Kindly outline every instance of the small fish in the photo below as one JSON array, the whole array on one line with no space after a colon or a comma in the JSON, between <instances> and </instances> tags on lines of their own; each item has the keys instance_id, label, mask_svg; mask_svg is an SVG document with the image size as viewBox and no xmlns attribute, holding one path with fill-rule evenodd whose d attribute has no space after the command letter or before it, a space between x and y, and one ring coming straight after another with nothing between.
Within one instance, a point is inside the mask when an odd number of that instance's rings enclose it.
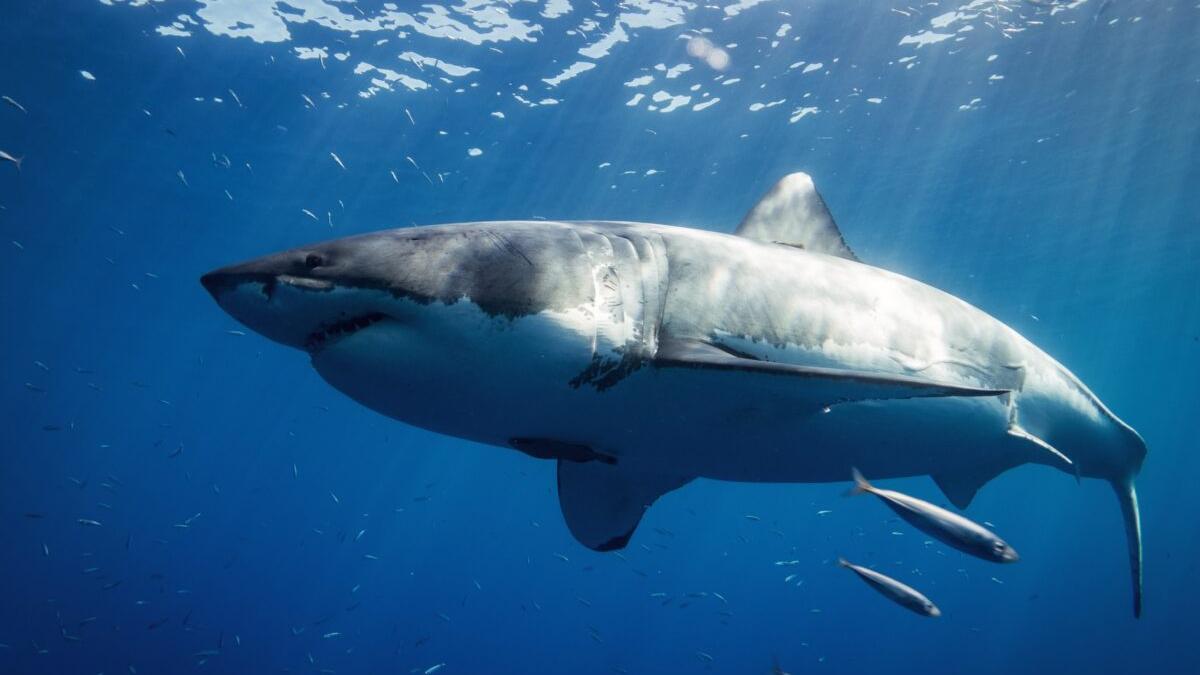
<instances>
[{"instance_id":1,"label":"small fish","mask_svg":"<svg viewBox=\"0 0 1200 675\"><path fill-rule=\"evenodd\" d=\"M415 121L411 113L408 108L405 108L405 112L410 122L414 127L415 125Z\"/></svg>"},{"instance_id":2,"label":"small fish","mask_svg":"<svg viewBox=\"0 0 1200 675\"><path fill-rule=\"evenodd\" d=\"M941 615L940 610L926 597L914 589L894 579L875 571L849 563L843 558L839 558L837 563L843 567L851 570L872 587L886 597L909 610L921 615L931 617L937 617Z\"/></svg>"},{"instance_id":3,"label":"small fish","mask_svg":"<svg viewBox=\"0 0 1200 675\"><path fill-rule=\"evenodd\" d=\"M303 214L304 214L311 218L315 221L319 222L318 217L311 211L307 209L302 208L301 210Z\"/></svg>"},{"instance_id":4,"label":"small fish","mask_svg":"<svg viewBox=\"0 0 1200 675\"><path fill-rule=\"evenodd\" d=\"M893 491L875 488L855 469L851 469L856 486L847 494L856 495L865 492L875 495L905 521L922 531L961 551L989 561L1006 563L1018 561L1019 557L1016 551L992 532L972 521L928 502Z\"/></svg>"},{"instance_id":5,"label":"small fish","mask_svg":"<svg viewBox=\"0 0 1200 675\"><path fill-rule=\"evenodd\" d=\"M399 184L399 181L397 176L394 170L389 170L389 172L395 183Z\"/></svg>"},{"instance_id":6,"label":"small fish","mask_svg":"<svg viewBox=\"0 0 1200 675\"><path fill-rule=\"evenodd\" d=\"M444 663L439 663L428 668L423 671L423 675L432 675L442 669L446 664Z\"/></svg>"},{"instance_id":7,"label":"small fish","mask_svg":"<svg viewBox=\"0 0 1200 675\"><path fill-rule=\"evenodd\" d=\"M227 89L228 92L235 101L239 107L244 107L240 99L235 91L231 89Z\"/></svg>"},{"instance_id":8,"label":"small fish","mask_svg":"<svg viewBox=\"0 0 1200 675\"><path fill-rule=\"evenodd\" d=\"M311 98L305 94L301 94L302 97L306 104L310 108L316 108L315 104Z\"/></svg>"},{"instance_id":9,"label":"small fish","mask_svg":"<svg viewBox=\"0 0 1200 675\"><path fill-rule=\"evenodd\" d=\"M177 176L184 186L191 188L182 170L177 170Z\"/></svg>"},{"instance_id":10,"label":"small fish","mask_svg":"<svg viewBox=\"0 0 1200 675\"><path fill-rule=\"evenodd\" d=\"M90 519L82 518L78 518L77 522L82 525L94 527L102 527L102 524L98 521Z\"/></svg>"},{"instance_id":11,"label":"small fish","mask_svg":"<svg viewBox=\"0 0 1200 675\"><path fill-rule=\"evenodd\" d=\"M19 110L23 113L27 114L27 110L18 102L14 99L6 95L2 95L4 96L0 96L0 100L15 108Z\"/></svg>"},{"instance_id":12,"label":"small fish","mask_svg":"<svg viewBox=\"0 0 1200 675\"><path fill-rule=\"evenodd\" d=\"M24 157L15 157L7 152L0 150L0 160L11 162L20 172Z\"/></svg>"},{"instance_id":13,"label":"small fish","mask_svg":"<svg viewBox=\"0 0 1200 675\"><path fill-rule=\"evenodd\" d=\"M336 152L332 152L328 155L333 158L333 161L337 162L338 166L342 167L342 171L346 171L346 165L338 155Z\"/></svg>"}]
</instances>

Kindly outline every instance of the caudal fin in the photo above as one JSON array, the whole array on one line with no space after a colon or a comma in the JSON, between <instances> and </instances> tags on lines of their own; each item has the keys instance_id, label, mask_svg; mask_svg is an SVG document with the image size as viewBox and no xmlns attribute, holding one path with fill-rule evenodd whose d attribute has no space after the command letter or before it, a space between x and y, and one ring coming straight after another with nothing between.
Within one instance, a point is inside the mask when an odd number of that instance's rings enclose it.
<instances>
[{"instance_id":1,"label":"caudal fin","mask_svg":"<svg viewBox=\"0 0 1200 675\"><path fill-rule=\"evenodd\" d=\"M869 492L872 488L871 484L865 479L858 469L852 467L852 477L855 484L851 489L846 492L846 496L853 496L861 494L865 492Z\"/></svg>"},{"instance_id":2,"label":"caudal fin","mask_svg":"<svg viewBox=\"0 0 1200 675\"><path fill-rule=\"evenodd\" d=\"M1140 517L1137 496L1133 480L1130 478L1122 481L1113 481L1112 485L1121 507L1126 532L1131 574L1133 595L1133 611L1135 617L1140 617L1142 609L1142 551Z\"/></svg>"}]
</instances>

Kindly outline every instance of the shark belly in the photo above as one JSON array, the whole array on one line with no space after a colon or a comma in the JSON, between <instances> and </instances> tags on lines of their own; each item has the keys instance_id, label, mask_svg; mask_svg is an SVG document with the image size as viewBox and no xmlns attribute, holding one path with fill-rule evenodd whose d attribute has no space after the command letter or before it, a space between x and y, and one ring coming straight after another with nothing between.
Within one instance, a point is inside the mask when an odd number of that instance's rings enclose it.
<instances>
[{"instance_id":1,"label":"shark belly","mask_svg":"<svg viewBox=\"0 0 1200 675\"><path fill-rule=\"evenodd\" d=\"M897 477L937 473L1011 453L1013 442L1005 435L1006 408L997 398L924 398L838 403L812 388L799 389L794 382L766 376L646 368L607 392L576 392L574 409L590 411L546 433L566 434L616 458L631 471L749 482L841 482L855 465L880 476ZM721 395L712 395L717 384Z\"/></svg>"}]
</instances>

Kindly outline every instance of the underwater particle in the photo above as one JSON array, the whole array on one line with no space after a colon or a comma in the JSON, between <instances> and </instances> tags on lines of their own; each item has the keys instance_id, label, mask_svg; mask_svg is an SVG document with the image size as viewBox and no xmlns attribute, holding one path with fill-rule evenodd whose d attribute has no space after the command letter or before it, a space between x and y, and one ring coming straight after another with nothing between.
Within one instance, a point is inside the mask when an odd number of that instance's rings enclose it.
<instances>
[{"instance_id":1,"label":"underwater particle","mask_svg":"<svg viewBox=\"0 0 1200 675\"><path fill-rule=\"evenodd\" d=\"M90 72L86 70L80 70L79 73L85 80L91 81L95 81L96 77Z\"/></svg>"},{"instance_id":2,"label":"underwater particle","mask_svg":"<svg viewBox=\"0 0 1200 675\"><path fill-rule=\"evenodd\" d=\"M185 187L190 187L190 186L182 170L177 170L177 177Z\"/></svg>"},{"instance_id":3,"label":"underwater particle","mask_svg":"<svg viewBox=\"0 0 1200 675\"><path fill-rule=\"evenodd\" d=\"M5 151L0 150L0 161L6 161L12 163L17 169L19 173L21 167L24 157L16 157Z\"/></svg>"},{"instance_id":4,"label":"underwater particle","mask_svg":"<svg viewBox=\"0 0 1200 675\"><path fill-rule=\"evenodd\" d=\"M14 99L6 95L0 96L0 98L3 102L19 110L23 113L27 114L27 110L18 102Z\"/></svg>"},{"instance_id":5,"label":"underwater particle","mask_svg":"<svg viewBox=\"0 0 1200 675\"><path fill-rule=\"evenodd\" d=\"M334 152L329 152L330 156L337 165L343 170L348 170L341 158Z\"/></svg>"},{"instance_id":6,"label":"underwater particle","mask_svg":"<svg viewBox=\"0 0 1200 675\"><path fill-rule=\"evenodd\" d=\"M475 157L479 156L483 154L483 152L480 148L472 147L467 150L467 154L471 157Z\"/></svg>"}]
</instances>

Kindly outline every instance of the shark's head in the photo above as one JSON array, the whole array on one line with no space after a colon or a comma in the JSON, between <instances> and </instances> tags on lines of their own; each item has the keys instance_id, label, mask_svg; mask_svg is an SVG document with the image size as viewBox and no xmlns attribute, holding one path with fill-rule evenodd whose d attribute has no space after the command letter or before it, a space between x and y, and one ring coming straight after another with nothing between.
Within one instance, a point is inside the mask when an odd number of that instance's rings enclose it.
<instances>
[{"instance_id":1,"label":"shark's head","mask_svg":"<svg viewBox=\"0 0 1200 675\"><path fill-rule=\"evenodd\" d=\"M523 378L529 369L553 362L552 354L569 356L576 371L587 367L593 335L578 333L544 318L590 302L594 288L590 273L581 274L575 261L583 261L577 237L561 236L560 228L519 224L511 227L445 226L391 230L305 246L212 271L200 281L224 310L250 329L278 343L309 353L314 369L333 386L379 412L428 428L445 429L443 417L474 395L485 404L496 399L490 383Z\"/></svg>"},{"instance_id":2,"label":"shark's head","mask_svg":"<svg viewBox=\"0 0 1200 675\"><path fill-rule=\"evenodd\" d=\"M401 309L405 305L394 300L411 295L415 298L418 289L407 287L395 272L413 243L399 238L370 235L320 243L289 250L212 271L202 277L201 282L221 307L244 325L274 341L315 355L360 332L386 322L404 321Z\"/></svg>"}]
</instances>

